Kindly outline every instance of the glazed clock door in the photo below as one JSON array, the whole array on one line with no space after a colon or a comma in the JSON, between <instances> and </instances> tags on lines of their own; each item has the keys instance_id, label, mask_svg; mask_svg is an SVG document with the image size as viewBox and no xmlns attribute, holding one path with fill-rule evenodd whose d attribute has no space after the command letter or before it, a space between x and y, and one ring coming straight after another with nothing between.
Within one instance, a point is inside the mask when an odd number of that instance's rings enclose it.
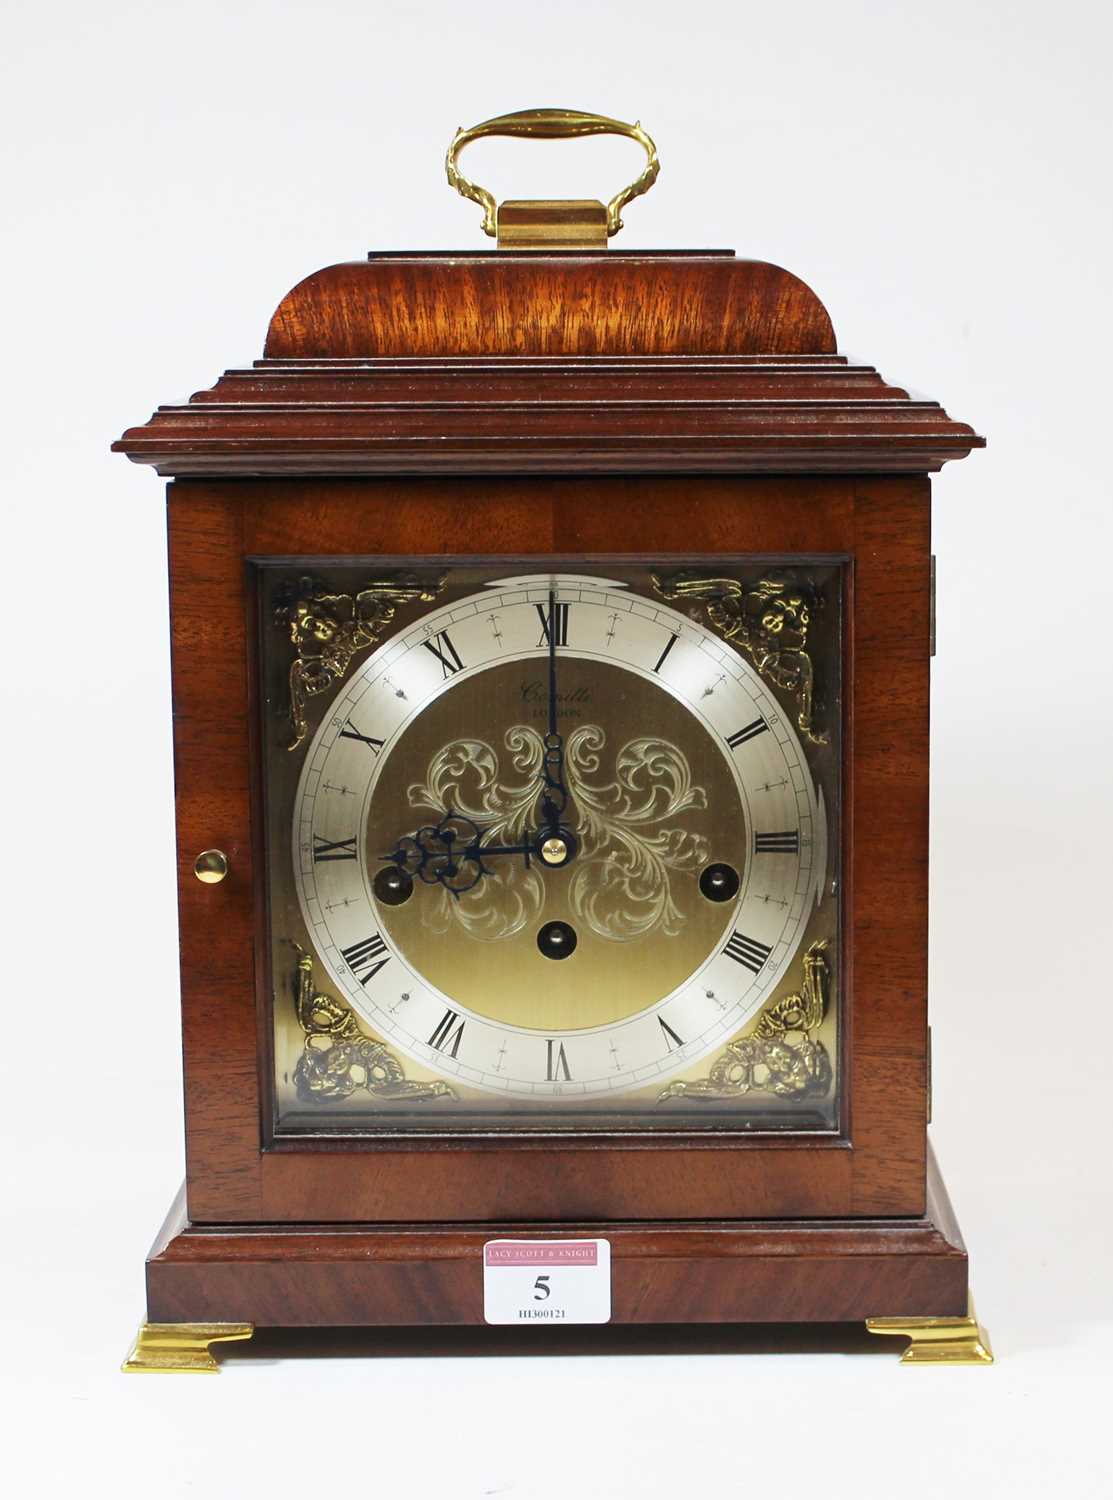
<instances>
[{"instance_id":1,"label":"glazed clock door","mask_svg":"<svg viewBox=\"0 0 1113 1500\"><path fill-rule=\"evenodd\" d=\"M257 565L269 924L270 1131L278 1149L312 1136L359 1150L390 1142L561 1140L831 1136L840 1129L839 836L843 568L836 561L781 559L588 564L559 558L477 562L415 558L271 561Z\"/></svg>"}]
</instances>

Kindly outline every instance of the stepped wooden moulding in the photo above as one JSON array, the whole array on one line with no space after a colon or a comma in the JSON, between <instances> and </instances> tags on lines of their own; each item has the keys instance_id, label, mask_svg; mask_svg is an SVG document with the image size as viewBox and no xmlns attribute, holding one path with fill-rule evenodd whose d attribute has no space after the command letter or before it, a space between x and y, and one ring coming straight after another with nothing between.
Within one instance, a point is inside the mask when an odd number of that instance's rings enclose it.
<instances>
[{"instance_id":1,"label":"stepped wooden moulding","mask_svg":"<svg viewBox=\"0 0 1113 1500\"><path fill-rule=\"evenodd\" d=\"M172 478L168 506L188 1179L147 1262L147 1330L130 1368L213 1367L207 1345L271 1326L455 1325L484 1322L483 1245L494 1238L606 1238L612 1247L612 1324L880 1320L875 1330L911 1337L919 1362L972 1360L967 1255L928 1148L927 891L931 472L983 443L972 429L840 355L821 301L790 273L725 252L601 253L380 254L315 273L284 297L271 322L263 359L124 434L114 449ZM273 885L275 790L318 742L332 699L308 697L309 738L292 753L282 687L295 650L272 630L269 588L284 568L311 597L354 598L368 578L413 576L437 603L393 602L390 624L377 614L334 672L335 693L450 596L457 569L478 589L515 576L663 577L654 608L693 573L703 593L670 605L767 694L824 776L833 850L823 895L832 925L818 948L831 972L828 1017L812 1016L790 1055L830 1069L829 1116L788 1129L782 1116L698 1115L715 1090L714 1053L690 1069L666 1119L475 1128L451 1113L383 1129L337 1128L357 1107L301 1129L286 1055L299 908ZM331 1032L382 1056L382 1037L330 979L327 951L313 972ZM828 689L817 680L814 727L801 706L804 627L830 646ZM752 632L797 630L793 660L758 644ZM429 1076L420 1048L397 1064L395 1090ZM808 624L801 600L819 577L828 593ZM556 594L535 606L547 637L558 624ZM698 579L738 578L737 604ZM784 616L744 615L746 600L761 597ZM775 994L800 988L799 954Z\"/></svg>"},{"instance_id":2,"label":"stepped wooden moulding","mask_svg":"<svg viewBox=\"0 0 1113 1500\"><path fill-rule=\"evenodd\" d=\"M576 474L689 472L760 473L925 473L981 444L970 428L836 353L830 322L819 300L789 272L727 254L563 256L486 254L373 256L368 262L335 266L310 277L284 298L272 321L264 358L248 370L234 370L183 406L161 407L146 426L126 432L116 449L166 475Z\"/></svg>"}]
</instances>

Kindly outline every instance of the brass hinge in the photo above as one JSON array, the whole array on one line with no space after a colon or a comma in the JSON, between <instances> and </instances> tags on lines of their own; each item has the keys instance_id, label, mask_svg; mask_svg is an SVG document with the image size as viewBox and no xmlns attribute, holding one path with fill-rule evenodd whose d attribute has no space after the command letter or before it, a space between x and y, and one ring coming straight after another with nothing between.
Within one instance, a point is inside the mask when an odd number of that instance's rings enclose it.
<instances>
[{"instance_id":1,"label":"brass hinge","mask_svg":"<svg viewBox=\"0 0 1113 1500\"><path fill-rule=\"evenodd\" d=\"M927 1029L926 1078L927 1123L931 1124L933 1112L933 1066L932 1033L930 1024Z\"/></svg>"},{"instance_id":2,"label":"brass hinge","mask_svg":"<svg viewBox=\"0 0 1113 1500\"><path fill-rule=\"evenodd\" d=\"M930 560L929 609L929 653L932 658L936 653L936 556L932 553Z\"/></svg>"}]
</instances>

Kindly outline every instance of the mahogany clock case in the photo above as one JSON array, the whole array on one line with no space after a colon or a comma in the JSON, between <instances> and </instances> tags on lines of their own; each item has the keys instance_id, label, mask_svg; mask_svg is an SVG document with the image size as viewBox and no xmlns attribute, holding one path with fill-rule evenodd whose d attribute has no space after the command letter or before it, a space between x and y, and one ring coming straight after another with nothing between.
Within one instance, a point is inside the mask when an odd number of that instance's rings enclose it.
<instances>
[{"instance_id":1,"label":"mahogany clock case","mask_svg":"<svg viewBox=\"0 0 1113 1500\"><path fill-rule=\"evenodd\" d=\"M124 435L117 448L173 477L168 504L188 1184L147 1264L150 1320L254 1321L264 1325L482 1322L479 1245L495 1232L599 1233L613 1240L616 1321L814 1320L965 1312L966 1255L928 1156L929 1068L926 989L929 654L931 625L930 470L980 443L970 429L835 355L829 321L814 294L777 268L704 255L390 257L319 273L287 297L272 322L267 360ZM841 1107L836 1129L823 1132L629 1132L280 1138L273 1132L258 623L253 581L261 561L442 560L707 564L709 559L838 564L844 584L839 990ZM228 853L229 877L215 886L194 878L195 855L214 846Z\"/></svg>"}]
</instances>

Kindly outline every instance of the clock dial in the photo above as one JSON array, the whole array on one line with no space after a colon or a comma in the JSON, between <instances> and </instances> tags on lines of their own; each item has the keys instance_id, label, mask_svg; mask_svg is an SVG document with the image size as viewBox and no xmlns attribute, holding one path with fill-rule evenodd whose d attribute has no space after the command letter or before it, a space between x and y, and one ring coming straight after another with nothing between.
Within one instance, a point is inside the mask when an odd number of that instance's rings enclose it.
<instances>
[{"instance_id":1,"label":"clock dial","mask_svg":"<svg viewBox=\"0 0 1113 1500\"><path fill-rule=\"evenodd\" d=\"M306 751L293 803L292 859L297 900L307 937L330 983L375 1037L457 1091L548 1107L660 1089L671 1079L731 1040L775 992L792 964L823 892L827 863L825 810L796 731L770 686L742 656L701 623L614 580L564 572L497 578L412 620L357 664L337 691Z\"/></svg>"}]
</instances>

